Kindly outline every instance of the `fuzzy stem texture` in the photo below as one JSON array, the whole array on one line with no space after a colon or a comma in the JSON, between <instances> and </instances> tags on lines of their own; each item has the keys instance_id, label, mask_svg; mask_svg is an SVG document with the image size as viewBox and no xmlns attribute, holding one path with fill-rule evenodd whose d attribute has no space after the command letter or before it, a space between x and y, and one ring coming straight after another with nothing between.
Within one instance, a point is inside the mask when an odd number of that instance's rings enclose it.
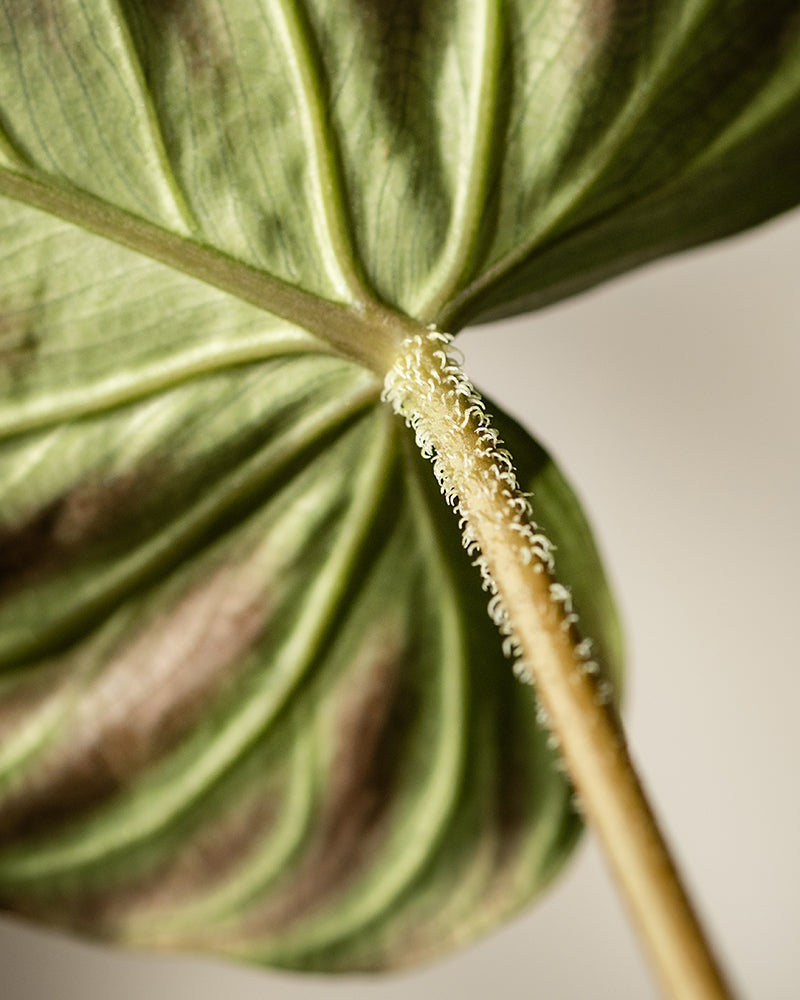
<instances>
[{"instance_id":1,"label":"fuzzy stem texture","mask_svg":"<svg viewBox=\"0 0 800 1000\"><path fill-rule=\"evenodd\" d=\"M451 351L449 337L433 329L407 338L385 383L385 397L413 429L423 455L431 459L444 496L460 518L465 548L474 557L490 596L489 613L502 632L505 651L514 658L517 676L534 684L547 724L556 740L585 817L597 834L667 997L677 1000L730 1000L730 994L692 908L632 764L608 684L599 675L588 638L581 637L568 590L555 580L552 547L533 521L528 497L518 488L510 455L504 450L480 399Z\"/></svg>"}]
</instances>

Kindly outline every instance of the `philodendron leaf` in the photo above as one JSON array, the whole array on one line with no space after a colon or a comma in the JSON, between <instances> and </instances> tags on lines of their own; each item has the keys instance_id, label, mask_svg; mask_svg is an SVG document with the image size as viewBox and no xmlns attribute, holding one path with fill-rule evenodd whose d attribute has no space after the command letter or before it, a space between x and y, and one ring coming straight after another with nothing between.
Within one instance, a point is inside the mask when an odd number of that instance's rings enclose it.
<instances>
[{"instance_id":1,"label":"philodendron leaf","mask_svg":"<svg viewBox=\"0 0 800 1000\"><path fill-rule=\"evenodd\" d=\"M381 382L403 332L434 321L453 330L469 321L531 308L659 255L754 224L800 199L800 21L796 0L670 0L649 4L513 0L92 0L0 0L0 899L7 908L95 935L150 946L207 949L270 964L322 969L375 968L412 962L467 939L525 903L558 867L579 830L567 784L555 764L530 691L513 680L485 611L485 595L412 442L380 399ZM522 430L501 419L505 435L603 667L616 677L621 654L607 590L584 519L554 465Z\"/></svg>"},{"instance_id":2,"label":"philodendron leaf","mask_svg":"<svg viewBox=\"0 0 800 1000\"><path fill-rule=\"evenodd\" d=\"M0 458L3 520L0 553L0 725L0 897L9 909L106 938L140 945L211 950L254 961L310 969L376 968L414 962L467 939L522 905L556 871L579 830L569 791L537 722L532 692L513 679L485 610L486 599L427 469L379 398L376 379L350 363L311 353L205 374L133 403L9 439ZM544 521L574 569L575 598L608 663L619 662L613 613L588 531L569 490L546 455L519 429L508 423L524 482L536 492Z\"/></svg>"},{"instance_id":3,"label":"philodendron leaf","mask_svg":"<svg viewBox=\"0 0 800 1000\"><path fill-rule=\"evenodd\" d=\"M272 0L93 0L5 0L0 12L0 192L44 205L61 216L130 239L125 212L187 241L170 260L196 273L198 243L318 295L349 302L373 295L416 318L452 330L476 319L534 308L652 258L750 226L800 201L800 9L796 0L653 0L633 4L616 0L576 4L570 0ZM19 175L36 179L41 188L20 187ZM211 275L224 284L221 260Z\"/></svg>"}]
</instances>

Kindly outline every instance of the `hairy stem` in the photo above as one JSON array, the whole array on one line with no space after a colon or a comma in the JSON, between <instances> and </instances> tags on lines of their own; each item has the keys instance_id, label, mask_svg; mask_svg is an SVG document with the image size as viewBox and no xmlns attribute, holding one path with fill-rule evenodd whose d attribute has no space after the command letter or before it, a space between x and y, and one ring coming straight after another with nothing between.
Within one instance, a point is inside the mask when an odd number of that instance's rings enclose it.
<instances>
[{"instance_id":1,"label":"hairy stem","mask_svg":"<svg viewBox=\"0 0 800 1000\"><path fill-rule=\"evenodd\" d=\"M667 996L679 1000L730 1000L731 995L706 941L634 769L607 684L599 677L588 640L580 635L567 590L555 581L551 546L533 522L528 501L517 485L510 456L504 451L477 394L448 350L449 338L434 330L408 338L386 380L386 397L415 431L421 451L432 460L442 491L461 518L465 547L475 557L490 596L489 611L505 637L506 650L516 656L516 673L534 683L585 816L597 834Z\"/></svg>"}]
</instances>

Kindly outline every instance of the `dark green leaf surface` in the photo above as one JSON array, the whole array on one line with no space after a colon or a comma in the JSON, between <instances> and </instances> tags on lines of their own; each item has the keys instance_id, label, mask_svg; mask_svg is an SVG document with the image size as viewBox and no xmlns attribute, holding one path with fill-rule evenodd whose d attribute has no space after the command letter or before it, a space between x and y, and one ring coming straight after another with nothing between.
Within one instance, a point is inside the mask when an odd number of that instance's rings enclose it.
<instances>
[{"instance_id":1,"label":"dark green leaf surface","mask_svg":"<svg viewBox=\"0 0 800 1000\"><path fill-rule=\"evenodd\" d=\"M208 949L264 963L319 969L377 968L419 961L470 938L520 907L553 875L579 830L566 782L553 764L531 692L513 681L458 532L407 436L378 397L397 331L434 321L449 327L538 306L654 257L752 225L800 199L800 16L796 0L668 0L660 3L458 0L198 0L0 0L0 899L7 908L95 935L148 946ZM523 430L499 421L604 666L616 675L621 656L612 607L587 527L563 478Z\"/></svg>"}]
</instances>

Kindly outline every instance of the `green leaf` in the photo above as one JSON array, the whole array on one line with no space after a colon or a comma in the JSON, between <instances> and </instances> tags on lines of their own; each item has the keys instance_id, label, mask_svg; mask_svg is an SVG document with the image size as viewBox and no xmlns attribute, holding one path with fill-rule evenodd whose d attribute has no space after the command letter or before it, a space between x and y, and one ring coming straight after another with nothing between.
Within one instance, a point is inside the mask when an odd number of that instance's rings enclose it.
<instances>
[{"instance_id":1,"label":"green leaf","mask_svg":"<svg viewBox=\"0 0 800 1000\"><path fill-rule=\"evenodd\" d=\"M9 909L101 937L140 945L205 949L259 962L311 969L376 968L414 962L470 938L521 906L556 871L579 832L568 785L553 763L530 690L514 680L485 611L486 599L425 464L377 396L376 380L351 363L311 354L201 375L132 404L7 439L1 455L0 637L2 749L0 753L0 897ZM546 455L518 428L506 420L525 477L567 562L576 561L575 601L605 645L605 662L619 662L613 612L588 531L569 490Z\"/></svg>"},{"instance_id":2,"label":"green leaf","mask_svg":"<svg viewBox=\"0 0 800 1000\"><path fill-rule=\"evenodd\" d=\"M729 234L788 208L800 200L800 20L796 0L671 0L632 5L613 1L577 6L566 0L417 0L391 5L378 0L274 0L270 2L161 0L39 0L0 6L0 193L46 206L67 219L170 255L170 263L235 289L223 261L238 261L263 274L258 304L300 317L303 295L279 304L281 283L345 304L378 298L411 316L453 330L473 320L533 308L665 253ZM128 215L151 224L148 240L128 224Z\"/></svg>"},{"instance_id":3,"label":"green leaf","mask_svg":"<svg viewBox=\"0 0 800 1000\"><path fill-rule=\"evenodd\" d=\"M795 0L674 0L648 5L472 0L259 0L6 0L0 3L0 846L0 897L7 908L102 937L150 946L208 949L264 963L323 970L405 965L468 939L523 905L555 872L579 831L567 787L539 725L533 694L512 679L457 532L408 436L378 397L400 339L432 321L447 327L535 307L662 254L750 226L800 200L800 21ZM583 517L555 466L523 431L499 420L541 522L559 547L558 563L605 669L618 680L620 647L607 588Z\"/></svg>"}]
</instances>

